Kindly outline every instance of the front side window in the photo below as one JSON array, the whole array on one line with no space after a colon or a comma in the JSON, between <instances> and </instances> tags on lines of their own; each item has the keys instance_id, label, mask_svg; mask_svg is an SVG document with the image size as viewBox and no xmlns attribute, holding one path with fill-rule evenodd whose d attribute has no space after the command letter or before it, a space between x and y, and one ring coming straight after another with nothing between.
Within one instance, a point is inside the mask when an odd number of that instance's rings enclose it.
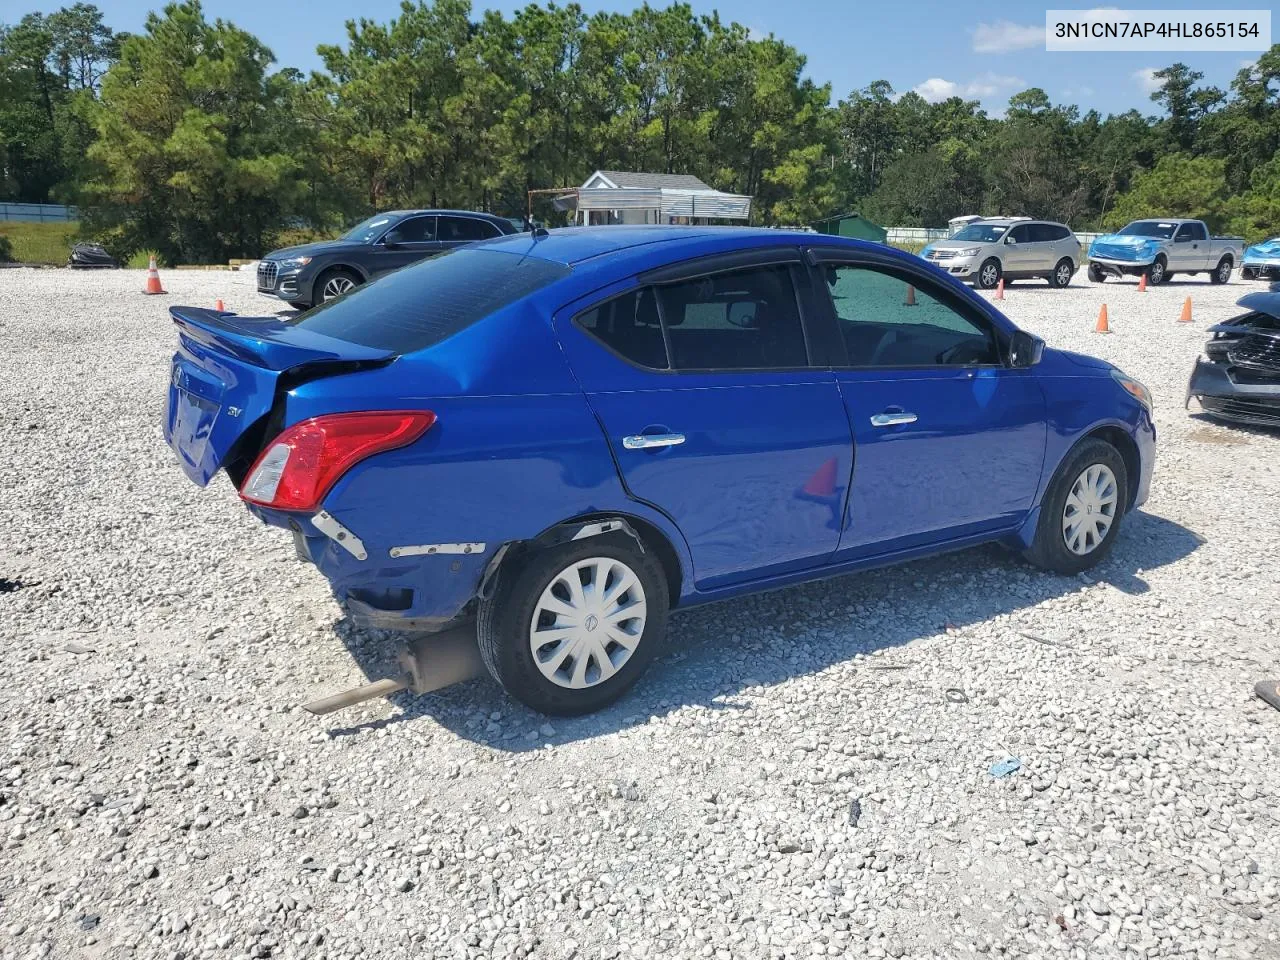
<instances>
[{"instance_id":1,"label":"front side window","mask_svg":"<svg viewBox=\"0 0 1280 960\"><path fill-rule=\"evenodd\" d=\"M406 219L397 225L388 232L388 238L400 243L414 243L429 242L435 240L435 228L436 218L432 216L420 216Z\"/></svg>"},{"instance_id":2,"label":"front side window","mask_svg":"<svg viewBox=\"0 0 1280 960\"><path fill-rule=\"evenodd\" d=\"M731 271L660 286L656 290L671 352L671 366L678 370L731 370L806 367L808 360L804 333L790 268L785 265L771 265Z\"/></svg>"},{"instance_id":3,"label":"front side window","mask_svg":"<svg viewBox=\"0 0 1280 960\"><path fill-rule=\"evenodd\" d=\"M1032 226L1024 223L1013 228L1010 232L1010 237L1015 243L1024 244L1033 241L1032 230Z\"/></svg>"},{"instance_id":4,"label":"front side window","mask_svg":"<svg viewBox=\"0 0 1280 960\"><path fill-rule=\"evenodd\" d=\"M927 290L910 284L910 279L870 266L826 265L823 270L851 367L910 367L988 365L1001 363L999 346L993 331L986 325L964 313Z\"/></svg>"}]
</instances>

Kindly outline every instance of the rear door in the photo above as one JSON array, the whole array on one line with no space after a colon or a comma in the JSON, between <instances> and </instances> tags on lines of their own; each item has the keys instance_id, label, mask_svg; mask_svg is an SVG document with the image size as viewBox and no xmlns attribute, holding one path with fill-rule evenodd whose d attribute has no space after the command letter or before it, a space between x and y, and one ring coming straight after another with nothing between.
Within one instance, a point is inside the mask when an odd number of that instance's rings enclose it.
<instances>
[{"instance_id":1,"label":"rear door","mask_svg":"<svg viewBox=\"0 0 1280 960\"><path fill-rule=\"evenodd\" d=\"M499 236L500 232L497 227L483 218L448 215L440 215L439 219L438 234L441 248L447 250L466 244Z\"/></svg>"},{"instance_id":2,"label":"rear door","mask_svg":"<svg viewBox=\"0 0 1280 960\"><path fill-rule=\"evenodd\" d=\"M793 250L722 259L654 277L560 312L555 324L566 354L607 437L628 493L668 514L683 533L692 555L696 585L703 589L819 565L830 559L838 544L852 454L849 425L833 373L814 362L821 348L811 342L800 304L810 291L808 275Z\"/></svg>"},{"instance_id":3,"label":"rear door","mask_svg":"<svg viewBox=\"0 0 1280 960\"><path fill-rule=\"evenodd\" d=\"M887 259L814 251L820 262L816 287L825 288L830 315L845 355L835 372L856 444L854 470L839 558L857 558L924 546L1016 526L1030 509L1040 479L1046 440L1045 399L1032 370L1007 368L1003 362L1005 334L978 306L924 274Z\"/></svg>"},{"instance_id":4,"label":"rear door","mask_svg":"<svg viewBox=\"0 0 1280 960\"><path fill-rule=\"evenodd\" d=\"M438 253L441 248L436 239L436 217L432 215L421 215L406 218L395 225L373 246L370 260L372 277L379 276Z\"/></svg>"}]
</instances>

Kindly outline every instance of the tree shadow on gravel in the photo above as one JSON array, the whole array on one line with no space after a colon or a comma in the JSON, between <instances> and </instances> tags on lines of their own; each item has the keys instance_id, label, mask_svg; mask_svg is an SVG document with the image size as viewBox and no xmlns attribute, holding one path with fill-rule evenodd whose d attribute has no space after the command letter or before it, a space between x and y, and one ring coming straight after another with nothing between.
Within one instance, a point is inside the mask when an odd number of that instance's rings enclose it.
<instances>
[{"instance_id":1,"label":"tree shadow on gravel","mask_svg":"<svg viewBox=\"0 0 1280 960\"><path fill-rule=\"evenodd\" d=\"M706 605L671 615L667 646L633 690L615 705L593 715L576 718L547 718L514 701L488 675L426 696L402 693L391 698L399 712L380 720L346 726L340 714L318 721L334 736L356 735L428 716L461 737L497 750L517 753L612 733L693 704L712 709L735 709L721 700L749 688L815 673L854 657L896 648L949 629L960 629L1076 592L1093 583L1106 583L1128 594L1144 594L1150 589L1142 573L1184 559L1204 541L1188 528L1140 510L1128 516L1112 554L1096 568L1079 576L1062 576L1035 570L1014 554L994 545ZM391 675L397 642L370 641L343 620L335 629L366 676L372 680ZM911 665L886 658L884 665L897 670ZM1049 643L1070 640L1064 635L1044 638ZM548 722L554 733L539 732Z\"/></svg>"}]
</instances>

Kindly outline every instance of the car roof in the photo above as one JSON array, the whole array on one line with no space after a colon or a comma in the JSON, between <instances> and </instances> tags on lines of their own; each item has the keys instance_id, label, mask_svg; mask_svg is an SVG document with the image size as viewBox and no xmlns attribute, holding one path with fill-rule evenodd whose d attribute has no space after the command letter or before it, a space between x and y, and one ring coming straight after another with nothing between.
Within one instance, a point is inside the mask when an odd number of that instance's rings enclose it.
<instances>
[{"instance_id":1,"label":"car roof","mask_svg":"<svg viewBox=\"0 0 1280 960\"><path fill-rule=\"evenodd\" d=\"M465 210L432 208L430 209L410 209L385 211L379 216L395 216L402 217L412 215L455 215L479 218L490 220L501 220L508 221L514 218L484 212Z\"/></svg>"},{"instance_id":2,"label":"car roof","mask_svg":"<svg viewBox=\"0 0 1280 960\"><path fill-rule=\"evenodd\" d=\"M745 247L773 244L781 245L826 243L842 239L808 232L762 228L713 226L709 227L652 225L648 226L607 225L603 226L562 228L541 232L536 236L527 232L485 241L481 245L487 249L536 257L571 266L593 258L660 244L677 244L692 257L698 254L699 241L716 240L737 240ZM869 244L882 250L883 245Z\"/></svg>"}]
</instances>

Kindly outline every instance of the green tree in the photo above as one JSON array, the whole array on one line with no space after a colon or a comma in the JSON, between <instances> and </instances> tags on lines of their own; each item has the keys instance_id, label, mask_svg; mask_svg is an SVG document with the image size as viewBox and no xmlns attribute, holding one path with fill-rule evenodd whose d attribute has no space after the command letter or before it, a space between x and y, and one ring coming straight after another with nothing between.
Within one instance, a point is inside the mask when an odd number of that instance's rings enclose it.
<instances>
[{"instance_id":1,"label":"green tree","mask_svg":"<svg viewBox=\"0 0 1280 960\"><path fill-rule=\"evenodd\" d=\"M100 101L92 113L98 137L90 151L93 172L83 191L91 226L123 252L154 246L169 262L225 261L229 256L263 252L273 232L285 222L297 203L299 163L289 152L290 129L284 108L293 76L268 72L272 53L253 36L223 21L207 22L198 1L166 5L163 14L149 14L143 34L129 37L121 46L120 59L103 78Z\"/></svg>"},{"instance_id":2,"label":"green tree","mask_svg":"<svg viewBox=\"0 0 1280 960\"><path fill-rule=\"evenodd\" d=\"M1106 216L1104 225L1115 228L1135 219L1164 216L1202 219L1213 230L1224 228L1228 215L1226 203L1225 164L1222 159L1170 153L1160 159L1153 170L1143 172L1135 178L1132 189L1118 198L1115 206Z\"/></svg>"}]
</instances>

